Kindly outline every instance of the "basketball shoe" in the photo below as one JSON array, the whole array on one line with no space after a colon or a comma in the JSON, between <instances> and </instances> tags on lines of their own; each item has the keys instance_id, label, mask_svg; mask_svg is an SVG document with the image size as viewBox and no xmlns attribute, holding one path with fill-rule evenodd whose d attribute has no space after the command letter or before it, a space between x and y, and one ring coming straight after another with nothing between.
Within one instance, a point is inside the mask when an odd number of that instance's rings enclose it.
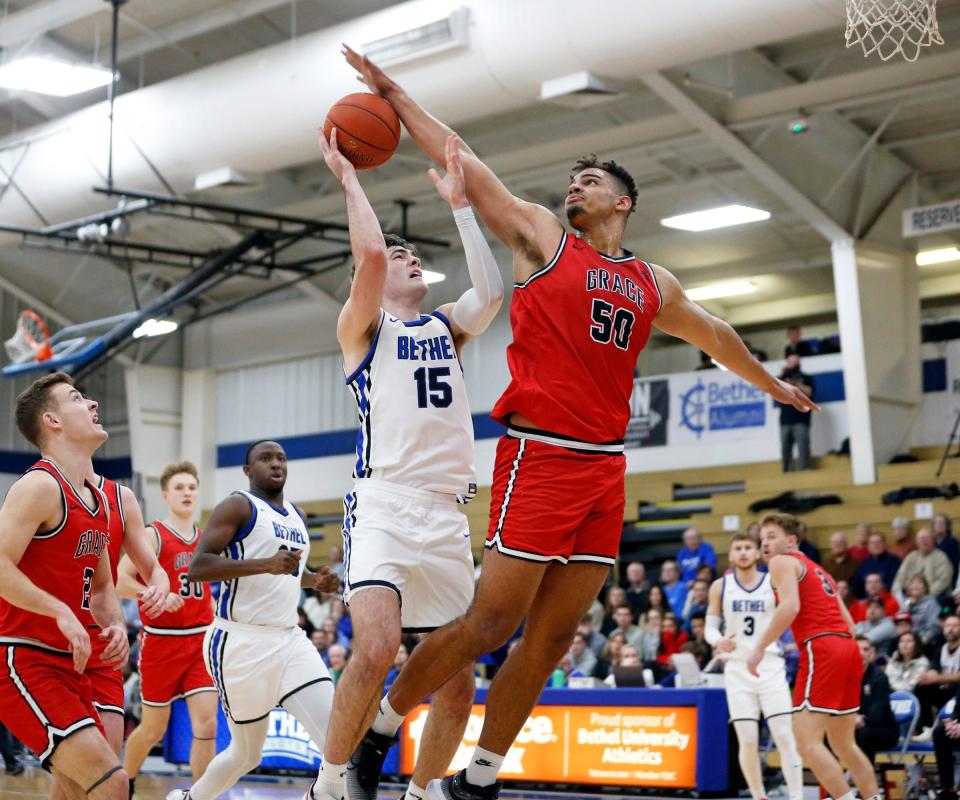
<instances>
[{"instance_id":1,"label":"basketball shoe","mask_svg":"<svg viewBox=\"0 0 960 800\"><path fill-rule=\"evenodd\" d=\"M391 737L376 733L370 728L351 758L347 770L345 800L376 800L384 761L390 748L400 740L398 736Z\"/></svg>"},{"instance_id":2,"label":"basketball shoe","mask_svg":"<svg viewBox=\"0 0 960 800\"><path fill-rule=\"evenodd\" d=\"M489 786L481 787L469 784L466 779L466 770L462 770L454 775L446 777L441 780L433 780L428 784L426 796L426 800L497 800L503 783L497 782Z\"/></svg>"}]
</instances>

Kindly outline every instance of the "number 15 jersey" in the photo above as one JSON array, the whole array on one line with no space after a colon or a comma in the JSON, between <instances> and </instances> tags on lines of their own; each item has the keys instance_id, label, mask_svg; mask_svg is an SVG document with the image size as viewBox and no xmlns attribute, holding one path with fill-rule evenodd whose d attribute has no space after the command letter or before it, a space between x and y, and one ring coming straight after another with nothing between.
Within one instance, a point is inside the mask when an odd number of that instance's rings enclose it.
<instances>
[{"instance_id":1,"label":"number 15 jersey","mask_svg":"<svg viewBox=\"0 0 960 800\"><path fill-rule=\"evenodd\" d=\"M605 255L577 236L564 234L552 260L522 284L516 284L509 315L514 338L506 353L512 381L492 411L493 418L505 425L510 414L519 413L543 430L585 443L609 443L623 441L629 421L636 363L649 338L652 325L662 302L652 267L628 252L616 258Z\"/></svg>"},{"instance_id":2,"label":"number 15 jersey","mask_svg":"<svg viewBox=\"0 0 960 800\"><path fill-rule=\"evenodd\" d=\"M381 310L380 326L365 360L345 379L357 402L359 422L354 479L371 478L456 496L463 503L476 493L473 428L465 384L449 321L439 311L406 323Z\"/></svg>"}]
</instances>

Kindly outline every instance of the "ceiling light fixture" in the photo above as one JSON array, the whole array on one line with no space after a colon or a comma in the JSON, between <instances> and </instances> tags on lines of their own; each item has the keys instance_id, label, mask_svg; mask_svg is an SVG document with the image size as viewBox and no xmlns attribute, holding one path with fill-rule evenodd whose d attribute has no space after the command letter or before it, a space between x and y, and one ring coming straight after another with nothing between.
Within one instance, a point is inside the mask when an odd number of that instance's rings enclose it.
<instances>
[{"instance_id":1,"label":"ceiling light fixture","mask_svg":"<svg viewBox=\"0 0 960 800\"><path fill-rule=\"evenodd\" d=\"M937 264L960 260L960 249L955 246L946 247L918 252L916 256L916 264L919 266L924 266Z\"/></svg>"},{"instance_id":2,"label":"ceiling light fixture","mask_svg":"<svg viewBox=\"0 0 960 800\"><path fill-rule=\"evenodd\" d=\"M699 232L769 219L771 215L768 211L735 204L665 218L660 221L662 226L686 231Z\"/></svg>"},{"instance_id":3,"label":"ceiling light fixture","mask_svg":"<svg viewBox=\"0 0 960 800\"><path fill-rule=\"evenodd\" d=\"M757 284L746 279L715 283L689 289L685 292L692 301L701 301L755 293L758 289Z\"/></svg>"},{"instance_id":4,"label":"ceiling light fixture","mask_svg":"<svg viewBox=\"0 0 960 800\"><path fill-rule=\"evenodd\" d=\"M171 333L179 328L177 321L150 318L136 328L132 334L133 338L140 338L164 335Z\"/></svg>"},{"instance_id":5,"label":"ceiling light fixture","mask_svg":"<svg viewBox=\"0 0 960 800\"><path fill-rule=\"evenodd\" d=\"M111 80L111 70L96 66L73 64L59 60L41 56L26 56L12 61L0 67L0 87L14 91L21 90L62 97L83 93L109 84Z\"/></svg>"},{"instance_id":6,"label":"ceiling light fixture","mask_svg":"<svg viewBox=\"0 0 960 800\"><path fill-rule=\"evenodd\" d=\"M429 284L441 282L446 279L446 275L438 272L424 269L425 270L421 270L422 277L425 283Z\"/></svg>"},{"instance_id":7,"label":"ceiling light fixture","mask_svg":"<svg viewBox=\"0 0 960 800\"><path fill-rule=\"evenodd\" d=\"M394 65L411 61L446 51L464 47L468 44L468 33L469 7L458 7L442 18L429 21L414 28L396 33L362 44L361 52L380 66Z\"/></svg>"}]
</instances>

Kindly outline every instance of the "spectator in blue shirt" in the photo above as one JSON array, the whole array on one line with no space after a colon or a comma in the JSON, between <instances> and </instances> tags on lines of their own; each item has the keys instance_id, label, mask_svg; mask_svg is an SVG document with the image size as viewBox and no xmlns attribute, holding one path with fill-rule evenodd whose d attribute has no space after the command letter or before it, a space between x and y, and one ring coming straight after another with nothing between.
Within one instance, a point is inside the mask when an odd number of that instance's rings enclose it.
<instances>
[{"instance_id":1,"label":"spectator in blue shirt","mask_svg":"<svg viewBox=\"0 0 960 800\"><path fill-rule=\"evenodd\" d=\"M852 590L857 597L864 598L866 577L871 574L879 574L882 578L885 586L892 586L901 564L900 558L886 551L886 542L884 534L878 531L872 531L869 535L867 541L867 547L869 554L859 565L852 584Z\"/></svg>"},{"instance_id":2,"label":"spectator in blue shirt","mask_svg":"<svg viewBox=\"0 0 960 800\"><path fill-rule=\"evenodd\" d=\"M671 559L663 562L660 573L660 584L666 599L672 609L682 611L684 607L688 590L687 584L679 579L679 572L677 563Z\"/></svg>"},{"instance_id":3,"label":"spectator in blue shirt","mask_svg":"<svg viewBox=\"0 0 960 800\"><path fill-rule=\"evenodd\" d=\"M798 549L808 558L818 564L822 563L821 554L819 548L807 539L806 534L806 526L801 522L799 533L799 542Z\"/></svg>"},{"instance_id":4,"label":"spectator in blue shirt","mask_svg":"<svg viewBox=\"0 0 960 800\"><path fill-rule=\"evenodd\" d=\"M680 572L680 580L686 587L690 587L697 576L698 569L705 564L712 568L713 577L716 577L717 559L714 549L709 543L703 541L701 535L696 528L690 527L683 534L684 547L678 552L677 561ZM676 607L671 600L671 606Z\"/></svg>"}]
</instances>

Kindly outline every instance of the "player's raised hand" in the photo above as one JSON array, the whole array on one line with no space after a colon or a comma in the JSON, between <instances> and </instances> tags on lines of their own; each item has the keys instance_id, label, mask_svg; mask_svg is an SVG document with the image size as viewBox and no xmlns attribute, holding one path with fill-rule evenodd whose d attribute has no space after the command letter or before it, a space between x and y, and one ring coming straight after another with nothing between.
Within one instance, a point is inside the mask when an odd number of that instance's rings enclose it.
<instances>
[{"instance_id":1,"label":"player's raised hand","mask_svg":"<svg viewBox=\"0 0 960 800\"><path fill-rule=\"evenodd\" d=\"M280 548L274 556L267 560L267 573L277 575L299 574L300 557L301 551Z\"/></svg>"},{"instance_id":2,"label":"player's raised hand","mask_svg":"<svg viewBox=\"0 0 960 800\"><path fill-rule=\"evenodd\" d=\"M348 64L356 70L358 79L375 93L389 100L391 94L400 90L399 85L387 76L385 72L367 57L356 52L346 44L342 44L341 52Z\"/></svg>"},{"instance_id":3,"label":"player's raised hand","mask_svg":"<svg viewBox=\"0 0 960 800\"><path fill-rule=\"evenodd\" d=\"M355 175L355 168L338 149L337 140L337 130L334 126L331 130L329 142L326 138L322 128L318 129L318 140L325 163L338 180L342 183L348 178Z\"/></svg>"},{"instance_id":4,"label":"player's raised hand","mask_svg":"<svg viewBox=\"0 0 960 800\"><path fill-rule=\"evenodd\" d=\"M460 146L462 139L455 133L451 133L447 138L445 148L445 174L442 179L436 169L430 168L428 173L441 197L454 209L464 208L469 205L466 195L463 169L460 156Z\"/></svg>"},{"instance_id":5,"label":"player's raised hand","mask_svg":"<svg viewBox=\"0 0 960 800\"><path fill-rule=\"evenodd\" d=\"M177 593L173 592L169 592L164 599L163 608L164 612L174 612L183 608L184 604L184 598Z\"/></svg>"},{"instance_id":6,"label":"player's raised hand","mask_svg":"<svg viewBox=\"0 0 960 800\"><path fill-rule=\"evenodd\" d=\"M736 648L735 636L725 636L719 640L714 648L717 653L728 653L733 652Z\"/></svg>"},{"instance_id":7,"label":"player's raised hand","mask_svg":"<svg viewBox=\"0 0 960 800\"><path fill-rule=\"evenodd\" d=\"M324 594L331 594L339 591L341 582L338 576L327 566L322 566L312 577L311 585L308 587L317 593Z\"/></svg>"},{"instance_id":8,"label":"player's raised hand","mask_svg":"<svg viewBox=\"0 0 960 800\"><path fill-rule=\"evenodd\" d=\"M165 609L165 595L158 587L150 585L144 590L137 593L138 600L139 600L141 612L149 618L154 618L160 615Z\"/></svg>"},{"instance_id":9,"label":"player's raised hand","mask_svg":"<svg viewBox=\"0 0 960 800\"><path fill-rule=\"evenodd\" d=\"M120 670L129 658L129 643L125 627L118 625L112 625L103 629L99 635L100 639L109 642L100 657L102 663L115 665Z\"/></svg>"},{"instance_id":10,"label":"player's raised hand","mask_svg":"<svg viewBox=\"0 0 960 800\"><path fill-rule=\"evenodd\" d=\"M68 641L70 650L73 655L74 667L78 673L82 673L91 654L91 645L89 636L86 630L73 613L68 611L56 618L58 628Z\"/></svg>"},{"instance_id":11,"label":"player's raised hand","mask_svg":"<svg viewBox=\"0 0 960 800\"><path fill-rule=\"evenodd\" d=\"M756 677L759 677L758 667L764 655L763 650L755 649L748 658L747 665L749 672Z\"/></svg>"},{"instance_id":12,"label":"player's raised hand","mask_svg":"<svg viewBox=\"0 0 960 800\"><path fill-rule=\"evenodd\" d=\"M802 391L796 386L779 379L775 377L773 386L768 392L776 401L790 405L802 412L821 411L820 407L816 404Z\"/></svg>"}]
</instances>

